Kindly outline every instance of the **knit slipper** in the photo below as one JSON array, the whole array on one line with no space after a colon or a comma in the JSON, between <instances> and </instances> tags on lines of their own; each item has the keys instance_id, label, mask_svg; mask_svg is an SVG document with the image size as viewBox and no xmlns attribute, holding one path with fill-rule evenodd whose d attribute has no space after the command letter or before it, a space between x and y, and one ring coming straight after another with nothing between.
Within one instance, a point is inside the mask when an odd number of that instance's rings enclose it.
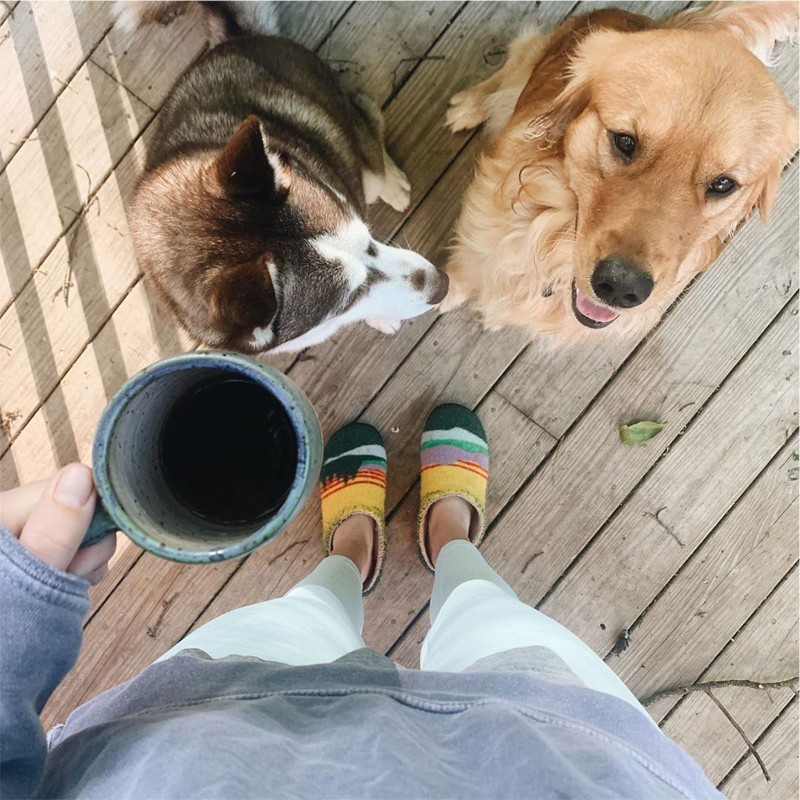
<instances>
[{"instance_id":1,"label":"knit slipper","mask_svg":"<svg viewBox=\"0 0 800 800\"><path fill-rule=\"evenodd\" d=\"M430 571L435 571L427 547L427 518L431 505L447 496L460 496L472 506L472 517L469 533L470 540L477 546L482 541L485 531L485 512L489 459L487 435L478 417L463 405L445 404L433 409L426 422L421 442L420 502L417 541L420 558Z\"/></svg>"},{"instance_id":2,"label":"knit slipper","mask_svg":"<svg viewBox=\"0 0 800 800\"><path fill-rule=\"evenodd\" d=\"M372 426L360 423L353 423L338 430L331 438L325 448L320 478L323 544L325 555L330 555L333 535L338 526L347 518L359 512L373 518L376 533L372 567L364 584L363 594L371 592L376 586L382 571L386 545L385 522L385 506L387 459L384 444L380 433Z\"/></svg>"}]
</instances>

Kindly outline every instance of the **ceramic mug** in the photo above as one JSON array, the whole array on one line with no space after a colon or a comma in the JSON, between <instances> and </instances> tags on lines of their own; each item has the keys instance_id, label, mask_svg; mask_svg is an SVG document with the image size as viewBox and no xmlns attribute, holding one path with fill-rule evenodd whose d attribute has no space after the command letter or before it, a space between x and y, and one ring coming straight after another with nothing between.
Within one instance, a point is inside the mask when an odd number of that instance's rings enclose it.
<instances>
[{"instance_id":1,"label":"ceramic mug","mask_svg":"<svg viewBox=\"0 0 800 800\"><path fill-rule=\"evenodd\" d=\"M103 413L94 439L93 470L98 499L95 514L82 546L91 544L118 529L142 548L164 558L187 563L210 563L245 555L277 535L298 514L317 484L323 449L321 429L315 411L303 393L283 373L240 354L213 351L189 353L159 361L130 378L115 395ZM191 471L193 464L174 467L175 441L187 442L189 451L201 453L204 440L215 423L212 415L199 421L181 407L211 384L223 401L229 380L240 391L265 392L264 398L274 406L285 442L291 442L291 452L285 454L286 486L275 507L261 518L219 521L200 514L177 488ZM183 428L177 440L168 429L177 425ZM251 459L258 456L257 451L244 454ZM258 436L253 436L253 447L258 447ZM263 456L267 460L274 454L264 451ZM247 439L240 446L251 447Z\"/></svg>"}]
</instances>

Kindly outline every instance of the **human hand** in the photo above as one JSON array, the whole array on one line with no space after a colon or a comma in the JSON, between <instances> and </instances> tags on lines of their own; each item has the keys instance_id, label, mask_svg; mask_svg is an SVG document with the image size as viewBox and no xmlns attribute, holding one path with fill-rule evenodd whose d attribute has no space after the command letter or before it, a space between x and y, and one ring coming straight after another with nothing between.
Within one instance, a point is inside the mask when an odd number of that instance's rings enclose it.
<instances>
[{"instance_id":1,"label":"human hand","mask_svg":"<svg viewBox=\"0 0 800 800\"><path fill-rule=\"evenodd\" d=\"M83 465L75 463L62 468L53 478L28 484L0 493L0 521L20 542L30 552L48 565L83 578L93 584L100 582L108 572L108 562L115 550L116 536L108 536L91 546L79 549L91 521L96 500L91 471Z\"/></svg>"}]
</instances>

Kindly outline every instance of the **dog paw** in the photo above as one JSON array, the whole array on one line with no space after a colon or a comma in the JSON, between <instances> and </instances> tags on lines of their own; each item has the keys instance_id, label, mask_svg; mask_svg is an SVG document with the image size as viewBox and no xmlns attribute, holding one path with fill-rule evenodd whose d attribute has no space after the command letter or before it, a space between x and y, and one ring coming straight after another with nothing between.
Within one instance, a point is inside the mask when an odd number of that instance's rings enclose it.
<instances>
[{"instance_id":1,"label":"dog paw","mask_svg":"<svg viewBox=\"0 0 800 800\"><path fill-rule=\"evenodd\" d=\"M475 128L482 124L486 119L486 114L483 104L483 93L473 88L458 93L451 98L446 115L446 125L454 133L461 130L467 130Z\"/></svg>"},{"instance_id":2,"label":"dog paw","mask_svg":"<svg viewBox=\"0 0 800 800\"><path fill-rule=\"evenodd\" d=\"M386 318L374 318L366 320L366 324L378 331L387 335L395 335L400 329L402 324L402 320Z\"/></svg>"},{"instance_id":3,"label":"dog paw","mask_svg":"<svg viewBox=\"0 0 800 800\"><path fill-rule=\"evenodd\" d=\"M410 183L405 173L386 155L384 161L384 182L379 197L399 213L406 210L410 203Z\"/></svg>"}]
</instances>

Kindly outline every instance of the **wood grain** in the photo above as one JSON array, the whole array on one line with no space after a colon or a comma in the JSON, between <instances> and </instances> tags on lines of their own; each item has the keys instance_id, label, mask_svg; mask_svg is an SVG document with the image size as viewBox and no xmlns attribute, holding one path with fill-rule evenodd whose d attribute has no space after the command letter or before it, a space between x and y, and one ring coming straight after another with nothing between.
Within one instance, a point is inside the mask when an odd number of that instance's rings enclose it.
<instances>
[{"instance_id":1,"label":"wood grain","mask_svg":"<svg viewBox=\"0 0 800 800\"><path fill-rule=\"evenodd\" d=\"M702 675L702 681L731 679L776 680L798 674L798 634L797 601L799 588L798 571L795 567ZM702 692L688 696L680 702L675 697L650 709L658 719L674 708L662 725L663 731L696 757L712 783L719 783L748 751L744 741L715 703ZM731 687L714 691L715 695L752 741L757 740L796 694L789 688L763 690Z\"/></svg>"},{"instance_id":2,"label":"wood grain","mask_svg":"<svg viewBox=\"0 0 800 800\"><path fill-rule=\"evenodd\" d=\"M791 303L764 338L738 366L695 422L627 498L625 503L539 608L563 623L603 656L611 650L620 632L631 628L645 609L649 609L628 650L609 661L638 696L646 696L661 686L687 682L683 669L695 675L705 667L719 647L736 631L752 612L797 559L792 509L798 483L789 480L786 466L779 478L785 493L772 492L762 511L765 528L752 530L752 520L716 531L712 541L705 538L777 453L797 427L796 361L782 354L796 339L796 302ZM770 577L761 585L750 575L750 585L742 587L731 573L764 536L767 540L754 558L766 558L762 565ZM703 551L660 598L656 609L648 606L698 547ZM718 598L728 616L717 628L696 612L714 612ZM726 609L730 591L739 598L739 607ZM714 633L719 645L703 641ZM674 640L674 630L682 630L680 642ZM770 536L770 524L777 526Z\"/></svg>"},{"instance_id":3,"label":"wood grain","mask_svg":"<svg viewBox=\"0 0 800 800\"><path fill-rule=\"evenodd\" d=\"M0 97L0 167L8 163L56 100L66 89L74 75L87 59L111 26L110 4L87 2L26 2L17 7L14 14L0 24ZM0 20L8 11L8 7L0 12Z\"/></svg>"}]
</instances>

